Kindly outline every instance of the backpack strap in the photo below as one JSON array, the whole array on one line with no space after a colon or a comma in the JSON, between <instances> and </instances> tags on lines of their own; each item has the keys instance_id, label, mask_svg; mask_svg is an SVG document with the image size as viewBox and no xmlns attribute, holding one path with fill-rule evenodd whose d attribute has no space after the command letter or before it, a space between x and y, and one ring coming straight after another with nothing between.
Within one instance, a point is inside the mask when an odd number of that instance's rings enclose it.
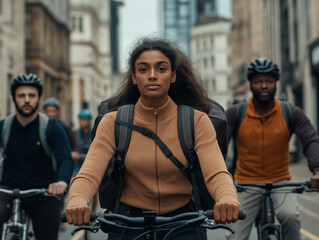
<instances>
[{"instance_id":1,"label":"backpack strap","mask_svg":"<svg viewBox=\"0 0 319 240\"><path fill-rule=\"evenodd\" d=\"M280 100L281 102L282 113L287 125L290 135L291 136L293 132L292 127L292 116L291 107L289 103L289 102L282 100Z\"/></svg>"},{"instance_id":2,"label":"backpack strap","mask_svg":"<svg viewBox=\"0 0 319 240\"><path fill-rule=\"evenodd\" d=\"M245 116L246 111L248 103L247 101L243 101L238 103L238 106L236 110L236 117L234 133L234 140L236 140L238 131L241 124Z\"/></svg>"},{"instance_id":3,"label":"backpack strap","mask_svg":"<svg viewBox=\"0 0 319 240\"><path fill-rule=\"evenodd\" d=\"M120 164L124 163L125 157L130 143L131 135L132 130L126 126L117 124L118 121L124 122L126 123L133 124L134 114L134 105L132 104L128 104L130 105L125 105L120 107L118 110L116 117L115 126L115 133L116 147L117 145L116 151L118 155L118 161L119 161L123 162Z\"/></svg>"},{"instance_id":4,"label":"backpack strap","mask_svg":"<svg viewBox=\"0 0 319 240\"><path fill-rule=\"evenodd\" d=\"M191 170L198 164L198 157L194 148L194 143L195 139L194 134L194 108L186 105L178 105L178 117L177 122L179 138L184 154L188 162L188 166L187 167ZM193 171L189 171L190 175L190 179L192 184L192 188L194 199L195 207L197 210L202 209L200 199L198 184L196 179L195 172Z\"/></svg>"},{"instance_id":5,"label":"backpack strap","mask_svg":"<svg viewBox=\"0 0 319 240\"><path fill-rule=\"evenodd\" d=\"M11 114L5 118L3 124L1 132L1 136L0 141L1 141L0 154L0 180L2 179L2 175L3 167L6 156L5 157L5 152L7 145L9 139L11 126L14 118L15 116L15 114Z\"/></svg>"},{"instance_id":6,"label":"backpack strap","mask_svg":"<svg viewBox=\"0 0 319 240\"><path fill-rule=\"evenodd\" d=\"M4 153L6 149L10 134L11 127L13 120L15 116L15 114L11 114L5 118L4 121L1 133L1 143Z\"/></svg>"},{"instance_id":7,"label":"backpack strap","mask_svg":"<svg viewBox=\"0 0 319 240\"><path fill-rule=\"evenodd\" d=\"M145 128L135 125L131 123L124 122L122 121L116 120L116 124L122 125L127 127L133 130L138 132L147 137L153 139L153 140L159 147L165 156L171 160L175 166L181 170L183 172L187 172L188 168L188 165L184 166L174 155L166 145L158 136L158 135L151 131Z\"/></svg>"},{"instance_id":8,"label":"backpack strap","mask_svg":"<svg viewBox=\"0 0 319 240\"><path fill-rule=\"evenodd\" d=\"M53 151L52 150L51 146L48 143L47 134L47 129L49 121L49 117L46 115L42 113L38 113L39 115L39 134L40 140L44 149L44 150L46 153L51 159L52 165L55 172L57 172L57 162Z\"/></svg>"},{"instance_id":9,"label":"backpack strap","mask_svg":"<svg viewBox=\"0 0 319 240\"><path fill-rule=\"evenodd\" d=\"M126 105L122 106L118 109L115 122L114 131L116 146L116 163L119 168L120 168L119 175L120 173L119 182L119 189L115 203L114 210L114 212L119 212L120 200L120 199L124 185L124 163L127 151L130 143L132 130L126 126L117 124L118 121L124 122L126 123L133 124L134 114L134 106L135 105L131 104L130 105Z\"/></svg>"},{"instance_id":10,"label":"backpack strap","mask_svg":"<svg viewBox=\"0 0 319 240\"><path fill-rule=\"evenodd\" d=\"M235 104L237 104L236 113L235 123L233 137L233 145L234 153L233 160L231 164L228 168L228 171L233 175L234 175L237 163L237 157L238 157L236 144L236 140L239 128L245 116L248 103L245 99L244 101L236 101Z\"/></svg>"}]
</instances>

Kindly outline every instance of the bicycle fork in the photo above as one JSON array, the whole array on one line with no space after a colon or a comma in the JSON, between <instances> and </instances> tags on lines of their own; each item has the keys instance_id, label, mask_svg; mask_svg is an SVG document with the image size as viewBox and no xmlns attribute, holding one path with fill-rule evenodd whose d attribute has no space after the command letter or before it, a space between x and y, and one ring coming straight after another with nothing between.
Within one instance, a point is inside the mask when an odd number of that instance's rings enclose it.
<instances>
[{"instance_id":1,"label":"bicycle fork","mask_svg":"<svg viewBox=\"0 0 319 240\"><path fill-rule=\"evenodd\" d=\"M278 233L278 240L283 240L282 235L282 226L280 225L276 225L275 222L275 215L273 206L273 202L271 198L270 193L271 191L268 189L266 189L266 194L263 200L262 208L261 213L262 213L261 217L260 222L257 222L257 226L258 238L260 240L264 240L263 235L266 230L274 231L272 232L274 235L275 231Z\"/></svg>"},{"instance_id":2,"label":"bicycle fork","mask_svg":"<svg viewBox=\"0 0 319 240\"><path fill-rule=\"evenodd\" d=\"M22 234L21 238L19 239L23 240L27 240L28 234L28 230L30 218L27 214L22 214L21 211L21 199L17 198L13 200L13 208L11 222L5 223L3 225L2 234L2 238L0 239L5 239L8 229L12 229L9 231L12 232L18 235ZM22 217L24 217L23 221L22 222Z\"/></svg>"}]
</instances>

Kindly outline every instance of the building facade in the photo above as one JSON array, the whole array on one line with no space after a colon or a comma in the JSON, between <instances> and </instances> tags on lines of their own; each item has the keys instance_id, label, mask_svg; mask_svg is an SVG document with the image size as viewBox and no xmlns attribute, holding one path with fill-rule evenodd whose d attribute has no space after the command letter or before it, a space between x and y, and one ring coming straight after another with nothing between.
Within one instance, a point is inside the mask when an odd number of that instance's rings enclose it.
<instances>
[{"instance_id":1,"label":"building facade","mask_svg":"<svg viewBox=\"0 0 319 240\"><path fill-rule=\"evenodd\" d=\"M110 0L100 1L102 0L94 0L90 1L84 0L71 0L71 41L70 54L72 73L72 91L71 95L73 108L72 115L72 122L74 127L78 127L78 114L83 109L89 109L94 116L96 116L99 103L111 95L112 91L111 86L112 64L110 28Z\"/></svg>"},{"instance_id":2,"label":"building facade","mask_svg":"<svg viewBox=\"0 0 319 240\"><path fill-rule=\"evenodd\" d=\"M42 79L44 87L43 99L50 97L55 97L59 99L61 103L61 119L69 122L71 118L71 110L72 110L70 94L71 89L70 80L69 47L70 32L69 27L69 0L57 0L53 1L45 0L26 0L25 30L26 73L35 73ZM15 2L19 1L11 1Z\"/></svg>"},{"instance_id":3,"label":"building facade","mask_svg":"<svg viewBox=\"0 0 319 240\"><path fill-rule=\"evenodd\" d=\"M0 74L0 119L2 119L9 114L14 112L14 107L11 96L10 87L11 80L18 75L24 73L25 69L25 27L24 23L25 17L25 6L24 1L12 1L9 0L5 1L0 1Z\"/></svg>"},{"instance_id":4,"label":"building facade","mask_svg":"<svg viewBox=\"0 0 319 240\"><path fill-rule=\"evenodd\" d=\"M299 1L281 0L281 23L282 29L281 48L282 64L283 68L282 75L282 93L286 95L290 101L303 109L311 121L316 127L318 130L318 92L317 88L318 84L316 74L316 41L319 36L318 22L319 18L318 13L319 9L319 5L318 1Z\"/></svg>"},{"instance_id":5,"label":"building facade","mask_svg":"<svg viewBox=\"0 0 319 240\"><path fill-rule=\"evenodd\" d=\"M231 64L231 49L229 40L231 24L229 20L227 19L215 17L211 18L203 17L191 30L191 59L195 65L201 76L203 82L210 98L214 99L226 109L232 104L232 93L230 90Z\"/></svg>"},{"instance_id":6,"label":"building facade","mask_svg":"<svg viewBox=\"0 0 319 240\"><path fill-rule=\"evenodd\" d=\"M189 58L191 56L190 35L191 34L190 30L196 23L199 19L200 16L213 17L219 16L220 9L218 8L220 0L160 0L159 5L161 10L160 19L161 30L166 38L178 44L178 45Z\"/></svg>"}]
</instances>

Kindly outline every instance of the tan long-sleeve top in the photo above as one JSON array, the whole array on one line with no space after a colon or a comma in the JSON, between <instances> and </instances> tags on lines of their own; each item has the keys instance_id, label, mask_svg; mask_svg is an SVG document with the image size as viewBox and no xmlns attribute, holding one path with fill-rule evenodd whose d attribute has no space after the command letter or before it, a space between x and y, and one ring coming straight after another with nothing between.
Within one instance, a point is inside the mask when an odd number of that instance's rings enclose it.
<instances>
[{"instance_id":1,"label":"tan long-sleeve top","mask_svg":"<svg viewBox=\"0 0 319 240\"><path fill-rule=\"evenodd\" d=\"M164 214L184 206L192 198L192 186L185 173L181 172L162 152L153 140L144 136L138 132L132 131L132 137L125 161L125 184L120 201L129 205L146 210L155 210L159 214ZM91 145L84 163L80 171L71 184L68 202L68 207L79 205L88 205L91 199L96 192L110 160L115 150L114 123L116 116L116 111L105 115L99 124L95 138ZM217 142L214 127L206 114L200 111L195 110L194 124L195 132L195 147L208 190L216 202L222 201L237 202L237 194L231 176L228 172ZM156 133L172 152L183 164L187 163L178 138L177 119L177 106L170 97L165 104L158 108L149 108L143 105L140 99L135 105L134 124L148 129Z\"/></svg>"}]
</instances>

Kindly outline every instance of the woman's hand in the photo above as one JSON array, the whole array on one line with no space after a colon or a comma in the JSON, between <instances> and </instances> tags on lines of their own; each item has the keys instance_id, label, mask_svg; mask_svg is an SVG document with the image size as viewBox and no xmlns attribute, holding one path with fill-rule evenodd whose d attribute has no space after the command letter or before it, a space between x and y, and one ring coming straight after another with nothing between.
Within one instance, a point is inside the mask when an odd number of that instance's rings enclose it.
<instances>
[{"instance_id":1,"label":"woman's hand","mask_svg":"<svg viewBox=\"0 0 319 240\"><path fill-rule=\"evenodd\" d=\"M223 224L228 223L232 223L237 221L240 208L240 204L236 202L216 202L214 208L214 220L216 224L221 223Z\"/></svg>"},{"instance_id":2,"label":"woman's hand","mask_svg":"<svg viewBox=\"0 0 319 240\"><path fill-rule=\"evenodd\" d=\"M78 226L83 225L89 225L90 223L90 212L91 212L89 207L85 205L78 205L80 206L67 207L65 212L66 218L69 224L73 224Z\"/></svg>"}]
</instances>

